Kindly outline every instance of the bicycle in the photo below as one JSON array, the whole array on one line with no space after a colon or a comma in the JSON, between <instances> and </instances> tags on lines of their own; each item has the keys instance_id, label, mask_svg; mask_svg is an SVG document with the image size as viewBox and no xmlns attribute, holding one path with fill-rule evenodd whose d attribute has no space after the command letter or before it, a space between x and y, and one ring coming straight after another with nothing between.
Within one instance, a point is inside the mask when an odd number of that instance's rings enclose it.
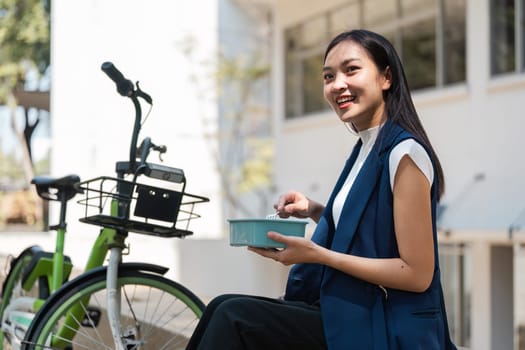
<instances>
[{"instance_id":1,"label":"bicycle","mask_svg":"<svg viewBox=\"0 0 525 350\"><path fill-rule=\"evenodd\" d=\"M128 250L126 239L129 232L165 237L184 237L192 234L188 227L191 220L200 217L194 210L196 204L210 201L207 197L185 193L186 181L184 170L146 162L151 151L156 151L160 156L167 151L166 147L156 145L146 136L137 149L137 143L142 121L141 99L152 106L151 97L123 75L111 62L104 62L101 68L116 83L118 94L130 98L135 108L135 121L131 139L129 160L116 162L116 177L102 176L82 182L77 174L56 178L38 176L32 180L39 195L46 200L58 201L60 205L59 223L49 228L57 231L55 251L47 252L36 246L29 247L13 260L2 288L0 349L119 349L183 349L205 307L204 303L192 292L181 284L163 277L168 268L152 264L123 262L122 257ZM79 221L101 227L83 272L76 278L69 280L73 265L70 258L64 255L64 244L66 232L66 210L68 202L77 195L84 196L78 202L84 206L84 215ZM104 264L109 251L109 261Z\"/></svg>"}]
</instances>

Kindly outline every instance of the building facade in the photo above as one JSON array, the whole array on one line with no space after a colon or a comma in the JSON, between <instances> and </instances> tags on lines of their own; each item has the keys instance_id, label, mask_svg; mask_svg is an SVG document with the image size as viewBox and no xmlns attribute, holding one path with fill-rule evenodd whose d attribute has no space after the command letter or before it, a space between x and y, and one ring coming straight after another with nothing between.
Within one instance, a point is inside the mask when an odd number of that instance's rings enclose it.
<instances>
[{"instance_id":1,"label":"building facade","mask_svg":"<svg viewBox=\"0 0 525 350\"><path fill-rule=\"evenodd\" d=\"M475 349L524 349L525 305L524 259L525 249L523 226L525 222L525 181L522 175L525 169L521 153L525 143L521 133L525 125L521 104L525 95L524 4L522 0L508 1L486 0L376 0L278 1L265 1L274 12L274 100L274 113L276 148L276 187L282 191L290 188L299 189L320 200L326 198L355 141L322 100L321 73L322 58L327 42L340 31L356 28L364 28L379 32L392 41L403 60L416 107L444 167L446 182L446 191L439 210L440 257L451 331L456 343Z\"/></svg>"}]
</instances>

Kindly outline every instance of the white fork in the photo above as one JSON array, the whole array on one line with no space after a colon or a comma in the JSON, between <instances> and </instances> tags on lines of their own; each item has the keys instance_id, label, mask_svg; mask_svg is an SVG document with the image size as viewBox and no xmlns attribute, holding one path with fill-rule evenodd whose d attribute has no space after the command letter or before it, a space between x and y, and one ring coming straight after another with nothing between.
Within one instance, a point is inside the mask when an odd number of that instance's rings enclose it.
<instances>
[{"instance_id":1,"label":"white fork","mask_svg":"<svg viewBox=\"0 0 525 350\"><path fill-rule=\"evenodd\" d=\"M266 218L268 220L275 220L279 219L279 212L275 212L275 213L267 215Z\"/></svg>"}]
</instances>

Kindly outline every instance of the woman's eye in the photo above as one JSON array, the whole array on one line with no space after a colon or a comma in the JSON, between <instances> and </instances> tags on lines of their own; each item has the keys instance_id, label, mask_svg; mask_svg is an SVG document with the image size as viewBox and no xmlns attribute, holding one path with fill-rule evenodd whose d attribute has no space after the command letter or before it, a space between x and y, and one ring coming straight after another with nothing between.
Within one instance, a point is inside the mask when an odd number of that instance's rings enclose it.
<instances>
[{"instance_id":1,"label":"woman's eye","mask_svg":"<svg viewBox=\"0 0 525 350\"><path fill-rule=\"evenodd\" d=\"M323 80L331 80L333 78L333 74L329 73L325 73L324 75L323 73Z\"/></svg>"},{"instance_id":2,"label":"woman's eye","mask_svg":"<svg viewBox=\"0 0 525 350\"><path fill-rule=\"evenodd\" d=\"M359 68L356 66L348 66L346 69L346 71L350 73L355 71Z\"/></svg>"}]
</instances>

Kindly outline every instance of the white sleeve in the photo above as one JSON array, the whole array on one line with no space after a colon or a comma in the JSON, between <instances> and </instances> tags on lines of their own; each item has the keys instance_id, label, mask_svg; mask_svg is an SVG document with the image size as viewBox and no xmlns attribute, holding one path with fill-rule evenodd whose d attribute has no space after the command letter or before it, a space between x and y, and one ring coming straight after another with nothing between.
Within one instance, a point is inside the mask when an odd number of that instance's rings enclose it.
<instances>
[{"instance_id":1,"label":"white sleeve","mask_svg":"<svg viewBox=\"0 0 525 350\"><path fill-rule=\"evenodd\" d=\"M417 142L413 139L407 139L396 145L390 154L389 161L389 169L391 190L393 191L394 181L398 166L400 161L404 155L408 155L427 178L429 182L430 186L432 186L434 176L434 172L431 160L425 149Z\"/></svg>"}]
</instances>

